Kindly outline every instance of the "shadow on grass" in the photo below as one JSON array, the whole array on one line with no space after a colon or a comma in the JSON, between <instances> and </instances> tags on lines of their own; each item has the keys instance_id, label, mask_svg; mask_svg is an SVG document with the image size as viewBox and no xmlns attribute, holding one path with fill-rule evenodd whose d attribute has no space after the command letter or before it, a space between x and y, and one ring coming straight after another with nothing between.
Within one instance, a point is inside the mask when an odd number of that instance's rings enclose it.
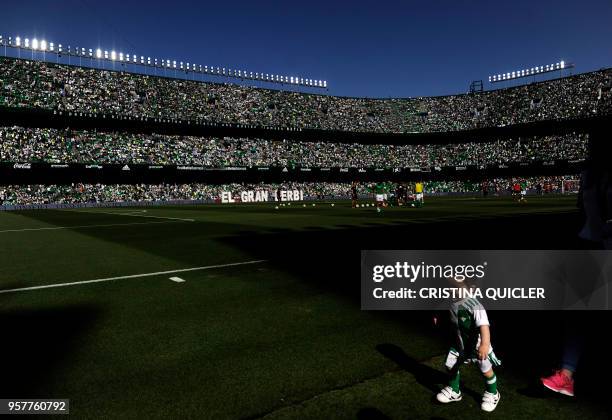
<instances>
[{"instance_id":1,"label":"shadow on grass","mask_svg":"<svg viewBox=\"0 0 612 420\"><path fill-rule=\"evenodd\" d=\"M385 343L376 346L376 350L381 354L395 363L404 370L412 374L418 383L432 392L432 402L436 402L435 395L445 386L448 381L448 375L424 364L418 361L404 352L399 346L393 344ZM463 388L463 393L480 402L481 395L472 390Z\"/></svg>"},{"instance_id":2,"label":"shadow on grass","mask_svg":"<svg viewBox=\"0 0 612 420\"><path fill-rule=\"evenodd\" d=\"M356 417L359 420L390 420L391 418L387 416L379 410L373 407L364 407L357 412Z\"/></svg>"},{"instance_id":3,"label":"shadow on grass","mask_svg":"<svg viewBox=\"0 0 612 420\"><path fill-rule=\"evenodd\" d=\"M48 384L56 379L56 374L62 371L64 364L73 354L73 350L78 346L77 340L84 332L91 329L100 315L99 310L88 306L70 306L59 308L49 308L37 310L11 311L0 312L0 329L4 337L0 350L0 360L2 360L2 378L0 382L0 395L4 398L69 398L69 396L49 395L43 391L49 389Z\"/></svg>"}]
</instances>

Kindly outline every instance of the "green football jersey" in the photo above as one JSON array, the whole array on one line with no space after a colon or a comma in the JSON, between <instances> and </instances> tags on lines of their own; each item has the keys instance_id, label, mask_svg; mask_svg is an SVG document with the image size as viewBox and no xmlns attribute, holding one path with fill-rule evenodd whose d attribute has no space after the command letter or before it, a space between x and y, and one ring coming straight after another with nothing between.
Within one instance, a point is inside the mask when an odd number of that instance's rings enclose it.
<instances>
[{"instance_id":1,"label":"green football jersey","mask_svg":"<svg viewBox=\"0 0 612 420\"><path fill-rule=\"evenodd\" d=\"M466 350L471 351L477 348L480 344L480 327L484 325L489 325L489 323L486 311L480 302L474 298L466 298L451 304L451 322L457 327L457 335L459 350Z\"/></svg>"}]
</instances>

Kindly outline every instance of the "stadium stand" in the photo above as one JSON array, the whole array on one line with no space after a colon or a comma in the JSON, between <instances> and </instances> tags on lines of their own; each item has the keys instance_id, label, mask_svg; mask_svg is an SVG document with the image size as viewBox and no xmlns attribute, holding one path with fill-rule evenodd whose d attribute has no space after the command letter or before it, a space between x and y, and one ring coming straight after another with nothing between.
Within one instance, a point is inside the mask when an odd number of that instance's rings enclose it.
<instances>
[{"instance_id":1,"label":"stadium stand","mask_svg":"<svg viewBox=\"0 0 612 420\"><path fill-rule=\"evenodd\" d=\"M395 133L418 133L441 132L503 126L539 121L549 121L589 117L612 113L612 70L608 69L528 85L473 94L399 99L373 99L340 97L255 88L229 84L216 84L70 66L5 57L0 59L0 106L50 110L58 112L81 112L99 115L116 115L139 118L164 118L215 124L241 124L266 127L287 127L360 132Z\"/></svg>"},{"instance_id":2,"label":"stadium stand","mask_svg":"<svg viewBox=\"0 0 612 420\"><path fill-rule=\"evenodd\" d=\"M231 184L219 185L194 183L184 184L87 184L78 183L69 185L10 185L0 186L0 206L38 205L49 204L103 203L172 202L218 202L222 192L230 192L234 194L250 190L262 190L270 192L271 198L278 189L301 190L306 200L327 199L350 199L351 183L314 183L256 184ZM487 180L486 185L494 195L509 195L513 184L520 181L533 193L562 193L564 181L571 179L571 176L558 176L554 177L498 178ZM481 194L483 182L475 180L465 180L463 181L433 181L424 183L425 193L437 195L445 195L450 193ZM373 184L364 183L358 185L358 192L363 199L372 199Z\"/></svg>"},{"instance_id":3,"label":"stadium stand","mask_svg":"<svg viewBox=\"0 0 612 420\"><path fill-rule=\"evenodd\" d=\"M424 179L427 194L479 194L485 189L493 194L505 195L518 180L528 189L540 193L564 192L564 184L576 181L581 163L589 158L589 131L534 132L481 135L489 128L505 129L536 122L566 121L612 115L612 68L511 88L460 95L388 99L353 98L257 88L233 84L202 82L4 57L0 59L0 108L8 112L0 124L0 203L4 208L25 205L160 202L216 202L224 191L289 188L302 190L306 199L349 198L351 180L361 179L359 194L369 197L372 181L405 182ZM258 136L246 131L199 133L184 129L192 124L196 126L239 127L261 127L279 131L271 136ZM167 122L187 122L177 129L163 130L121 127L112 122L124 119L155 120L162 129ZM89 125L70 126L68 120L53 124L29 115L90 115ZM141 169L174 168L156 175L137 175ZM287 130L311 130L302 138L287 137ZM397 134L406 138L383 139L379 134ZM10 119L19 113L27 116L17 122ZM452 139L451 133L471 133ZM250 170L237 176L236 168ZM304 175L311 167L319 171ZM429 141L430 133L440 138ZM422 138L412 142L414 133ZM256 172L276 168L274 172Z\"/></svg>"},{"instance_id":4,"label":"stadium stand","mask_svg":"<svg viewBox=\"0 0 612 420\"><path fill-rule=\"evenodd\" d=\"M555 160L581 160L587 157L588 137L578 133L566 135L494 140L487 142L475 142L448 144L420 144L404 145L310 142L299 142L283 140L272 141L261 139L207 138L171 135L48 129L20 127L0 127L0 162L29 162L113 164L190 165L199 165L212 168L232 166L350 167L354 168L371 167L387 168L402 167L438 167L465 165L485 165Z\"/></svg>"}]
</instances>

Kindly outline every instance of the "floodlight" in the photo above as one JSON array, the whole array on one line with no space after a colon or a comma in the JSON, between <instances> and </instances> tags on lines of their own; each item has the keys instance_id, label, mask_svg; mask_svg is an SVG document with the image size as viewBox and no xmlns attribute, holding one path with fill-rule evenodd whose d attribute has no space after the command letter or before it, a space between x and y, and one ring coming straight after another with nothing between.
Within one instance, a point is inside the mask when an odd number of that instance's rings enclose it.
<instances>
[{"instance_id":1,"label":"floodlight","mask_svg":"<svg viewBox=\"0 0 612 420\"><path fill-rule=\"evenodd\" d=\"M560 63L560 67L563 69L565 66L565 62L562 60Z\"/></svg>"},{"instance_id":2,"label":"floodlight","mask_svg":"<svg viewBox=\"0 0 612 420\"><path fill-rule=\"evenodd\" d=\"M47 41L45 40L41 40L40 44L40 48L42 51L46 51L47 49Z\"/></svg>"},{"instance_id":3,"label":"floodlight","mask_svg":"<svg viewBox=\"0 0 612 420\"><path fill-rule=\"evenodd\" d=\"M32 41L32 48L33 50L37 50L39 46L39 42L35 37Z\"/></svg>"},{"instance_id":4,"label":"floodlight","mask_svg":"<svg viewBox=\"0 0 612 420\"><path fill-rule=\"evenodd\" d=\"M117 55L116 54L116 53L113 49L110 54L111 60L116 60Z\"/></svg>"},{"instance_id":5,"label":"floodlight","mask_svg":"<svg viewBox=\"0 0 612 420\"><path fill-rule=\"evenodd\" d=\"M26 47L24 48L29 48L30 46L30 41L27 37L25 40L24 46Z\"/></svg>"},{"instance_id":6,"label":"floodlight","mask_svg":"<svg viewBox=\"0 0 612 420\"><path fill-rule=\"evenodd\" d=\"M22 46L21 45L21 39L18 35L15 39L15 45L18 47Z\"/></svg>"}]
</instances>

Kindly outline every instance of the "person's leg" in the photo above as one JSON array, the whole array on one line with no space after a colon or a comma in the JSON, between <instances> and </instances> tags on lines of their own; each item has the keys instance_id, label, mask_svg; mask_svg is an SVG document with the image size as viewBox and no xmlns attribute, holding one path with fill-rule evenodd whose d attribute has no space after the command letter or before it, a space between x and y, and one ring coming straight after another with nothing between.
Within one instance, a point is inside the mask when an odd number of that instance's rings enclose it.
<instances>
[{"instance_id":1,"label":"person's leg","mask_svg":"<svg viewBox=\"0 0 612 420\"><path fill-rule=\"evenodd\" d=\"M459 360L459 352L453 348L451 348L448 353L445 365L449 374L449 378L448 385L439 392L436 396L437 400L442 403L447 403L459 401L463 398L460 389L460 376L459 369L460 365Z\"/></svg>"},{"instance_id":2,"label":"person's leg","mask_svg":"<svg viewBox=\"0 0 612 420\"><path fill-rule=\"evenodd\" d=\"M485 391L482 398L481 409L487 412L491 412L495 410L500 400L501 396L497 388L497 378L492 367L491 356L486 358L488 359L478 361L479 367L483 375L485 383ZM494 354L491 352L493 359L496 360Z\"/></svg>"},{"instance_id":3,"label":"person's leg","mask_svg":"<svg viewBox=\"0 0 612 420\"><path fill-rule=\"evenodd\" d=\"M552 375L541 379L542 384L547 388L555 392L570 396L574 396L574 381L573 377L581 354L584 342L584 335L580 329L579 320L570 312L566 317L564 324L564 339L561 368Z\"/></svg>"}]
</instances>

